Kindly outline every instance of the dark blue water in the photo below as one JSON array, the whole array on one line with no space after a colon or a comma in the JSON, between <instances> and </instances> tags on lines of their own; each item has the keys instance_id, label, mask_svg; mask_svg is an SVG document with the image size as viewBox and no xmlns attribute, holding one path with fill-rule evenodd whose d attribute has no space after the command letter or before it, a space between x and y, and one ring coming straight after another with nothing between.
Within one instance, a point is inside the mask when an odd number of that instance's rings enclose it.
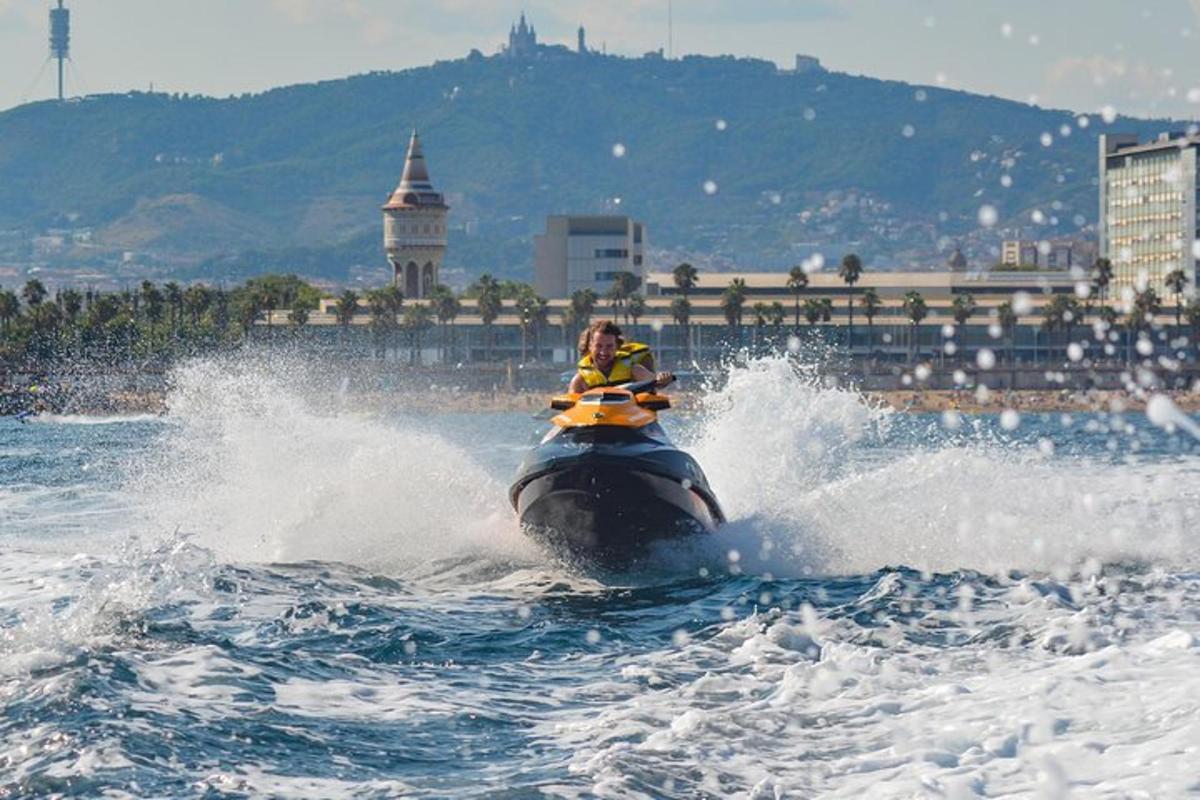
<instances>
[{"instance_id":1,"label":"dark blue water","mask_svg":"<svg viewBox=\"0 0 1200 800\"><path fill-rule=\"evenodd\" d=\"M560 562L523 542L503 504L503 485L541 422L523 414L430 415L288 408L180 408L165 419L84 424L78 419L0 424L0 797L678 797L971 796L991 793L1178 796L1197 790L1193 743L1200 740L1200 582L1196 570L1198 443L1135 415L1026 416L1010 431L996 418L889 417L866 412L854 397L806 387L803 407L771 422L788 431L765 441L759 415L737 402L669 423L704 463L732 521L714 540L667 549L634 571L617 574ZM798 390L767 374L759 393ZM753 461L772 474L746 475Z\"/></svg>"}]
</instances>

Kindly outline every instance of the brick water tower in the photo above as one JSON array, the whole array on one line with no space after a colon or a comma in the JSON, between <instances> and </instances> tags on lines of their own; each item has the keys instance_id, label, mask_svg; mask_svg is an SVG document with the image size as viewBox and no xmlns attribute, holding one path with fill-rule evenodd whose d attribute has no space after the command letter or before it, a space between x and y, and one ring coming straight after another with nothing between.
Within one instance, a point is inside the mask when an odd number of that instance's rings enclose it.
<instances>
[{"instance_id":1,"label":"brick water tower","mask_svg":"<svg viewBox=\"0 0 1200 800\"><path fill-rule=\"evenodd\" d=\"M418 135L414 129L409 145L402 177L399 184L383 207L385 251L394 271L394 281L408 299L427 299L439 281L439 272L447 245L446 222L449 209L442 194L436 192L430 180Z\"/></svg>"}]
</instances>

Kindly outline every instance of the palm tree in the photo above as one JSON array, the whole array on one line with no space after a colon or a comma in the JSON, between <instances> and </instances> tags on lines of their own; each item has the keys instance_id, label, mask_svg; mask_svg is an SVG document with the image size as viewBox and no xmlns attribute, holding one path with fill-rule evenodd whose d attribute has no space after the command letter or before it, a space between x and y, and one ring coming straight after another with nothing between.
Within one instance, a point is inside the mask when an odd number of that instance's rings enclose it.
<instances>
[{"instance_id":1,"label":"palm tree","mask_svg":"<svg viewBox=\"0 0 1200 800\"><path fill-rule=\"evenodd\" d=\"M164 299L162 293L154 283L148 280L144 280L140 287L141 306L147 320L152 324L156 324L161 320L162 316Z\"/></svg>"},{"instance_id":2,"label":"palm tree","mask_svg":"<svg viewBox=\"0 0 1200 800\"><path fill-rule=\"evenodd\" d=\"M1177 330L1181 324L1182 302L1182 296L1184 291L1188 284L1187 274L1181 269L1176 269L1165 275L1165 284L1175 296L1175 325Z\"/></svg>"},{"instance_id":3,"label":"palm tree","mask_svg":"<svg viewBox=\"0 0 1200 800\"><path fill-rule=\"evenodd\" d=\"M1118 327L1119 321L1119 315L1114 307L1107 305L1102 305L1098 311L1098 316L1104 325L1104 332L1113 331Z\"/></svg>"},{"instance_id":4,"label":"palm tree","mask_svg":"<svg viewBox=\"0 0 1200 800\"><path fill-rule=\"evenodd\" d=\"M1097 289L1101 304L1105 302L1108 287L1114 275L1113 265L1108 258L1098 258L1093 265L1092 274L1092 283Z\"/></svg>"},{"instance_id":5,"label":"palm tree","mask_svg":"<svg viewBox=\"0 0 1200 800\"><path fill-rule=\"evenodd\" d=\"M295 326L300 327L306 325L309 319L311 309L307 305L297 301L293 305L288 314L288 321Z\"/></svg>"},{"instance_id":6,"label":"palm tree","mask_svg":"<svg viewBox=\"0 0 1200 800\"><path fill-rule=\"evenodd\" d=\"M868 322L868 350L873 349L873 321L879 309L883 304L876 290L872 287L867 287L860 298L859 302L863 309Z\"/></svg>"},{"instance_id":7,"label":"palm tree","mask_svg":"<svg viewBox=\"0 0 1200 800\"><path fill-rule=\"evenodd\" d=\"M1043 308L1043 328L1047 331L1048 351L1053 344L1053 330L1066 327L1067 299L1064 295L1055 295Z\"/></svg>"},{"instance_id":8,"label":"palm tree","mask_svg":"<svg viewBox=\"0 0 1200 800\"><path fill-rule=\"evenodd\" d=\"M184 292L182 299L183 306L186 310L193 329L198 328L200 319L212 303L214 294L203 284L196 283L189 286Z\"/></svg>"},{"instance_id":9,"label":"palm tree","mask_svg":"<svg viewBox=\"0 0 1200 800\"><path fill-rule=\"evenodd\" d=\"M613 316L615 320L627 301L641 285L641 279L633 273L628 271L621 271L616 273L612 285L606 297L612 302ZM628 323L629 315L626 310L626 320Z\"/></svg>"},{"instance_id":10,"label":"palm tree","mask_svg":"<svg viewBox=\"0 0 1200 800\"><path fill-rule=\"evenodd\" d=\"M383 288L367 290L366 298L370 319L369 325L373 334L375 358L382 360L386 357L387 347L390 331L396 322L396 316L390 312L388 298Z\"/></svg>"},{"instance_id":11,"label":"palm tree","mask_svg":"<svg viewBox=\"0 0 1200 800\"><path fill-rule=\"evenodd\" d=\"M628 317L631 318L635 332L640 318L645 315L647 309L645 298L639 293L634 293L629 296L626 308Z\"/></svg>"},{"instance_id":12,"label":"palm tree","mask_svg":"<svg viewBox=\"0 0 1200 800\"><path fill-rule=\"evenodd\" d=\"M787 287L794 295L795 327L798 332L800 325L800 296L803 291L809 285L809 278L807 272L800 266L794 266L789 272Z\"/></svg>"},{"instance_id":13,"label":"palm tree","mask_svg":"<svg viewBox=\"0 0 1200 800\"><path fill-rule=\"evenodd\" d=\"M1191 330L1193 343L1195 348L1200 356L1200 299L1193 299L1186 307L1184 314L1189 324Z\"/></svg>"},{"instance_id":14,"label":"palm tree","mask_svg":"<svg viewBox=\"0 0 1200 800\"><path fill-rule=\"evenodd\" d=\"M803 305L804 316L810 327L814 326L822 317L823 313L823 305L820 299L816 298L807 298Z\"/></svg>"},{"instance_id":15,"label":"palm tree","mask_svg":"<svg viewBox=\"0 0 1200 800\"><path fill-rule=\"evenodd\" d=\"M249 337L260 312L258 304L259 298L257 292L245 292L240 295L236 306L237 318L245 337ZM174 318L174 311L171 316Z\"/></svg>"},{"instance_id":16,"label":"palm tree","mask_svg":"<svg viewBox=\"0 0 1200 800\"><path fill-rule=\"evenodd\" d=\"M457 317L461 312L461 303L450 288L439 284L433 290L433 301L437 320L443 331L442 342L442 358L446 360L448 352L452 355L455 349L454 324ZM445 342L447 330L449 334L449 344Z\"/></svg>"},{"instance_id":17,"label":"palm tree","mask_svg":"<svg viewBox=\"0 0 1200 800\"><path fill-rule=\"evenodd\" d=\"M29 314L31 329L30 348L36 356L45 359L52 358L58 354L56 346L59 332L62 322L62 312L56 303L43 301L29 309Z\"/></svg>"},{"instance_id":18,"label":"palm tree","mask_svg":"<svg viewBox=\"0 0 1200 800\"><path fill-rule=\"evenodd\" d=\"M928 308L925 300L919 292L912 290L904 294L903 309L911 321L912 327L912 335L910 345L910 362L915 359L915 354L919 344L919 324L928 314Z\"/></svg>"},{"instance_id":19,"label":"palm tree","mask_svg":"<svg viewBox=\"0 0 1200 800\"><path fill-rule=\"evenodd\" d=\"M686 299L689 295L690 291L696 284L698 280L698 272L694 266L687 262L683 262L676 266L672 271L673 279L676 287L680 290L680 294Z\"/></svg>"},{"instance_id":20,"label":"palm tree","mask_svg":"<svg viewBox=\"0 0 1200 800\"><path fill-rule=\"evenodd\" d=\"M690 341L690 322L691 304L687 297L679 297L672 300L670 309L672 317L679 328L683 343L686 364L691 362Z\"/></svg>"},{"instance_id":21,"label":"palm tree","mask_svg":"<svg viewBox=\"0 0 1200 800\"><path fill-rule=\"evenodd\" d=\"M863 266L860 257L853 253L843 256L839 270L839 274L848 288L848 329L847 344L851 354L853 351L853 286L860 278L863 270Z\"/></svg>"},{"instance_id":22,"label":"palm tree","mask_svg":"<svg viewBox=\"0 0 1200 800\"><path fill-rule=\"evenodd\" d=\"M84 294L78 290L73 288L69 288L62 291L60 298L60 304L66 318L71 324L75 324L84 309Z\"/></svg>"},{"instance_id":23,"label":"palm tree","mask_svg":"<svg viewBox=\"0 0 1200 800\"><path fill-rule=\"evenodd\" d=\"M995 308L995 318L1005 336L1006 356L1011 372L1010 386L1015 386L1016 380L1016 368L1014 352L1014 346L1015 330L1018 320L1011 301L1006 301Z\"/></svg>"},{"instance_id":24,"label":"palm tree","mask_svg":"<svg viewBox=\"0 0 1200 800\"><path fill-rule=\"evenodd\" d=\"M767 305L762 302L755 302L751 309L754 315L754 338L751 346L756 347L763 330L767 322Z\"/></svg>"},{"instance_id":25,"label":"palm tree","mask_svg":"<svg viewBox=\"0 0 1200 800\"><path fill-rule=\"evenodd\" d=\"M578 315L575 308L569 304L561 310L559 318L560 332L561 341L564 348L570 348L569 336L571 332L581 328Z\"/></svg>"},{"instance_id":26,"label":"palm tree","mask_svg":"<svg viewBox=\"0 0 1200 800\"><path fill-rule=\"evenodd\" d=\"M20 302L16 294L10 290L0 290L0 326L6 334L9 330L11 322L19 313Z\"/></svg>"},{"instance_id":27,"label":"palm tree","mask_svg":"<svg viewBox=\"0 0 1200 800\"><path fill-rule=\"evenodd\" d=\"M740 342L740 330L745 301L746 285L743 278L734 278L723 292L721 300L721 306L727 323Z\"/></svg>"},{"instance_id":28,"label":"palm tree","mask_svg":"<svg viewBox=\"0 0 1200 800\"><path fill-rule=\"evenodd\" d=\"M544 314L545 300L537 296L531 288L517 297L515 305L518 318L518 323L521 333L521 364L527 363L527 345L528 335L538 324L538 313L540 308Z\"/></svg>"},{"instance_id":29,"label":"palm tree","mask_svg":"<svg viewBox=\"0 0 1200 800\"><path fill-rule=\"evenodd\" d=\"M335 317L341 329L344 344L348 335L348 331L357 309L359 297L353 290L345 290L339 297L335 305Z\"/></svg>"},{"instance_id":30,"label":"palm tree","mask_svg":"<svg viewBox=\"0 0 1200 800\"><path fill-rule=\"evenodd\" d=\"M403 325L410 338L410 363L414 365L418 363L419 356L421 349L421 339L423 331L430 325L430 311L426 305L418 304L412 304L405 307Z\"/></svg>"},{"instance_id":31,"label":"palm tree","mask_svg":"<svg viewBox=\"0 0 1200 800\"><path fill-rule=\"evenodd\" d=\"M1160 311L1161 303L1155 290L1151 287L1135 294L1133 305L1129 312L1128 319L1131 331L1135 330L1140 333L1153 325L1155 315Z\"/></svg>"},{"instance_id":32,"label":"palm tree","mask_svg":"<svg viewBox=\"0 0 1200 800\"><path fill-rule=\"evenodd\" d=\"M485 273L478 280L475 285L477 296L477 306L481 321L485 329L485 348L486 358L490 361L493 344L493 325L503 307L503 302L499 283L489 274Z\"/></svg>"},{"instance_id":33,"label":"palm tree","mask_svg":"<svg viewBox=\"0 0 1200 800\"><path fill-rule=\"evenodd\" d=\"M41 281L37 279L28 280L22 290L22 296L27 307L31 310L42 303L45 299L47 295L47 290Z\"/></svg>"},{"instance_id":34,"label":"palm tree","mask_svg":"<svg viewBox=\"0 0 1200 800\"><path fill-rule=\"evenodd\" d=\"M177 331L182 315L182 305L183 291L179 284L173 281L164 284L163 290L168 304L171 311L171 329L173 333ZM257 316L257 304L258 298L254 298L256 307L255 316Z\"/></svg>"},{"instance_id":35,"label":"palm tree","mask_svg":"<svg viewBox=\"0 0 1200 800\"><path fill-rule=\"evenodd\" d=\"M768 308L767 313L767 319L770 325L775 329L778 334L778 328L783 324L786 314L783 304L778 301L773 301Z\"/></svg>"},{"instance_id":36,"label":"palm tree","mask_svg":"<svg viewBox=\"0 0 1200 800\"><path fill-rule=\"evenodd\" d=\"M581 326L586 326L594 312L598 299L596 292L590 288L575 290L570 299L570 307L574 313L574 322Z\"/></svg>"},{"instance_id":37,"label":"palm tree","mask_svg":"<svg viewBox=\"0 0 1200 800\"><path fill-rule=\"evenodd\" d=\"M955 294L952 304L952 314L956 323L955 334L956 344L961 350L962 344L961 336L959 332L978 309L972 294Z\"/></svg>"}]
</instances>

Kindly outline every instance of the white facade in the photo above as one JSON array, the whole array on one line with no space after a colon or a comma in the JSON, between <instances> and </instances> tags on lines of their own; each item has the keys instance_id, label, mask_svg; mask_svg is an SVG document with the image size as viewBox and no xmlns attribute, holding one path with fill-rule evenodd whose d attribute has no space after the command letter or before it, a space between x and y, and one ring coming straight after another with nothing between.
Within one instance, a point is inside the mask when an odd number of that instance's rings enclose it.
<instances>
[{"instance_id":1,"label":"white facade","mask_svg":"<svg viewBox=\"0 0 1200 800\"><path fill-rule=\"evenodd\" d=\"M581 289L589 288L602 295L610 289L618 273L627 271L643 278L646 240L645 225L626 216L552 216L547 218L546 233L534 237L535 251L534 285L537 292L548 298L566 298Z\"/></svg>"},{"instance_id":2,"label":"white facade","mask_svg":"<svg viewBox=\"0 0 1200 800\"><path fill-rule=\"evenodd\" d=\"M1006 240L1002 242L1001 263L1007 266L1035 266L1047 270L1067 270L1075 267L1090 270L1095 260L1096 248L1094 242L1069 239L1044 239L1042 240Z\"/></svg>"},{"instance_id":3,"label":"white facade","mask_svg":"<svg viewBox=\"0 0 1200 800\"><path fill-rule=\"evenodd\" d=\"M1118 290L1152 288L1163 298L1169 295L1164 278L1175 269L1182 269L1194 285L1198 263L1197 174L1197 151L1200 146L1200 137L1193 135L1164 135L1154 142L1138 145L1136 137L1125 135L1102 135L1099 140L1100 198L1099 230L1100 256L1110 259L1114 270L1113 284Z\"/></svg>"}]
</instances>

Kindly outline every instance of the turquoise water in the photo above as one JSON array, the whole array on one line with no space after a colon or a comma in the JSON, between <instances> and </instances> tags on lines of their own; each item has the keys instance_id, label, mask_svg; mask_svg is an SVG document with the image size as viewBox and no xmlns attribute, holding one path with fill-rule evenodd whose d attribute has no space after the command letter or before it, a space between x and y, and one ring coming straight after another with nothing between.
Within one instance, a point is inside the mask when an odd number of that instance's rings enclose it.
<instances>
[{"instance_id":1,"label":"turquoise water","mask_svg":"<svg viewBox=\"0 0 1200 800\"><path fill-rule=\"evenodd\" d=\"M793 375L781 362L762 362L738 373L694 415L667 418L671 433L702 462L732 522L717 536L666 547L633 571L618 574L560 561L534 547L516 530L503 493L514 468L546 422L521 414L436 415L361 409L352 398L316 393L300 378L261 367L196 366L178 375L169 414L160 418L0 420L0 796L137 797L895 797L1016 795L1179 796L1200 790L1195 747L1200 738L1200 581L1197 555L1200 445L1167 417L1137 413L1001 418L892 415Z\"/></svg>"}]
</instances>

